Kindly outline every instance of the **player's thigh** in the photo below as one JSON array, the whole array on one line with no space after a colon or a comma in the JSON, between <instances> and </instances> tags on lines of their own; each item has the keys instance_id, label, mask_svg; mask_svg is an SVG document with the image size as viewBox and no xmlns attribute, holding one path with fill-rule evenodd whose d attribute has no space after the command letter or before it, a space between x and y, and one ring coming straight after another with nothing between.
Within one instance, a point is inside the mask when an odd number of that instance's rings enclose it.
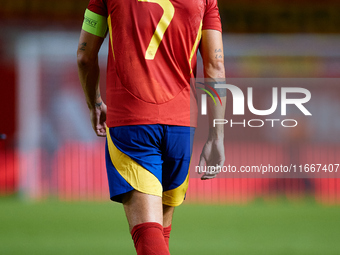
<instances>
[{"instance_id":1,"label":"player's thigh","mask_svg":"<svg viewBox=\"0 0 340 255\"><path fill-rule=\"evenodd\" d=\"M130 232L133 227L139 224L147 222L156 222L163 225L163 220L162 199L161 197L142 193L136 190L132 190L134 191L129 192L124 195L122 200L127 219L129 224Z\"/></svg>"}]
</instances>

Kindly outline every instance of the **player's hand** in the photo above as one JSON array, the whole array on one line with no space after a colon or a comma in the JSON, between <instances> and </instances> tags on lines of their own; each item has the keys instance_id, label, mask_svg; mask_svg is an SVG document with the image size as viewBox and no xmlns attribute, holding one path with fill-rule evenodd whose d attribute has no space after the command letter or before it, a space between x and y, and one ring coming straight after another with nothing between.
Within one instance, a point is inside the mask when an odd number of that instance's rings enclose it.
<instances>
[{"instance_id":1,"label":"player's hand","mask_svg":"<svg viewBox=\"0 0 340 255\"><path fill-rule=\"evenodd\" d=\"M208 139L203 148L201 155L200 154L199 169L200 169L199 174L204 174L201 178L201 180L211 179L215 177L216 177L219 172L217 171L210 172L206 171L206 172L201 171L201 169L204 169L205 164L206 165L208 170L208 166L214 166L214 167L218 166L223 167L225 159L224 148L224 142L223 138L221 139Z\"/></svg>"},{"instance_id":2,"label":"player's hand","mask_svg":"<svg viewBox=\"0 0 340 255\"><path fill-rule=\"evenodd\" d=\"M90 115L93 129L98 137L106 137L106 122L107 106L106 106L103 101L99 107L98 104L95 108L91 109L90 110Z\"/></svg>"}]
</instances>

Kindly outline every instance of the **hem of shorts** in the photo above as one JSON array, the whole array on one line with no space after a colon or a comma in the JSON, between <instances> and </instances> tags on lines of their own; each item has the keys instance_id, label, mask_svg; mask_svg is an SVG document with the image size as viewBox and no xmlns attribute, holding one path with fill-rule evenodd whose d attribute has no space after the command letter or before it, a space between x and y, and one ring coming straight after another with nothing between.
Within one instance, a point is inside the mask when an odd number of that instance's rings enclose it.
<instances>
[{"instance_id":1,"label":"hem of shorts","mask_svg":"<svg viewBox=\"0 0 340 255\"><path fill-rule=\"evenodd\" d=\"M132 188L132 189L127 191L110 197L110 200L113 202L122 203L122 201L123 195L131 191L135 190L137 189ZM169 206L175 207L179 206L184 202L185 198L182 201L178 202L162 201L162 204ZM162 197L164 200L164 197L158 195L154 195L157 196ZM142 193L147 194L149 193L142 192ZM151 194L149 195L153 195L155 194Z\"/></svg>"},{"instance_id":2,"label":"hem of shorts","mask_svg":"<svg viewBox=\"0 0 340 255\"><path fill-rule=\"evenodd\" d=\"M133 188L129 190L119 194L112 196L110 196L110 200L114 202L122 203L122 199L123 195L131 191L135 190L145 194L161 197L162 199L162 195L155 194L151 194L144 191L139 190L133 187L131 187Z\"/></svg>"},{"instance_id":3,"label":"hem of shorts","mask_svg":"<svg viewBox=\"0 0 340 255\"><path fill-rule=\"evenodd\" d=\"M185 201L186 197L186 192L182 200L180 201L176 200L178 201L172 202L172 198L169 196L165 197L164 195L164 191L163 193L162 200L162 204L175 207L179 206Z\"/></svg>"},{"instance_id":4,"label":"hem of shorts","mask_svg":"<svg viewBox=\"0 0 340 255\"><path fill-rule=\"evenodd\" d=\"M110 196L110 200L114 202L122 203L122 201L123 195L133 190L134 190L133 186L131 189L123 192L119 194L113 195L115 196Z\"/></svg>"},{"instance_id":5,"label":"hem of shorts","mask_svg":"<svg viewBox=\"0 0 340 255\"><path fill-rule=\"evenodd\" d=\"M169 206L176 207L181 205L184 201L184 199L180 202L168 202L162 201L162 204Z\"/></svg>"}]
</instances>

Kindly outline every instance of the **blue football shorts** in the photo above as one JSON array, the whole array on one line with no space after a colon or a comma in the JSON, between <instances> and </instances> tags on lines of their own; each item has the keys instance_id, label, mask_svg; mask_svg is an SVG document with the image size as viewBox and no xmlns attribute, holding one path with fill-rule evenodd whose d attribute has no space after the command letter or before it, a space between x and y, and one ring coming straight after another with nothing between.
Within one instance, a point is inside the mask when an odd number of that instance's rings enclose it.
<instances>
[{"instance_id":1,"label":"blue football shorts","mask_svg":"<svg viewBox=\"0 0 340 255\"><path fill-rule=\"evenodd\" d=\"M148 194L162 197L163 204L171 206L178 206L183 202L188 185L189 179L189 168L191 157L195 128L191 127L154 124L156 125L141 125L123 126L107 128L106 156L106 164L111 201L122 202L122 195L130 191L135 190Z\"/></svg>"}]
</instances>

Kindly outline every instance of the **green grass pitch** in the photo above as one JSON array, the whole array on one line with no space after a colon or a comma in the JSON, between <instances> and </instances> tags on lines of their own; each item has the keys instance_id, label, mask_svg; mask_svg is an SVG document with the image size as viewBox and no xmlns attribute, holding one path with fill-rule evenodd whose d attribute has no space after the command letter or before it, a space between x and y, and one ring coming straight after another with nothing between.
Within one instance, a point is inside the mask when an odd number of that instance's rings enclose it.
<instances>
[{"instance_id":1,"label":"green grass pitch","mask_svg":"<svg viewBox=\"0 0 340 255\"><path fill-rule=\"evenodd\" d=\"M229 254L236 255L243 254L262 255L267 254L298 255L340 254L340 207L327 207L304 201L297 203L278 202L272 203L260 202L242 206L210 205L197 205L185 204L176 209L170 241L170 250L172 255L201 255ZM36 255L43 254L81 255L92 254L135 254L122 206L111 202L106 203L82 202L60 202L56 201L36 202L21 202L16 199L0 198L0 255L32 254Z\"/></svg>"}]
</instances>

